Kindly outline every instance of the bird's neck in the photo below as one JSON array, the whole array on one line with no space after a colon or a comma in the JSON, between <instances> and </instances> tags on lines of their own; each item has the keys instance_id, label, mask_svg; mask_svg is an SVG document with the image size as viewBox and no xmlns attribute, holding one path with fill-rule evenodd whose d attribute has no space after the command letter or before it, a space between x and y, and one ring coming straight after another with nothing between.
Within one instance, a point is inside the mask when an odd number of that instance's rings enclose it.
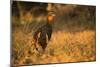
<instances>
[{"instance_id":1,"label":"bird's neck","mask_svg":"<svg viewBox=\"0 0 100 67\"><path fill-rule=\"evenodd\" d=\"M47 25L53 25L50 23L53 23L48 21L46 24Z\"/></svg>"},{"instance_id":2,"label":"bird's neck","mask_svg":"<svg viewBox=\"0 0 100 67\"><path fill-rule=\"evenodd\" d=\"M52 23L53 21L48 19L47 17L47 21L46 25L52 25Z\"/></svg>"}]
</instances>

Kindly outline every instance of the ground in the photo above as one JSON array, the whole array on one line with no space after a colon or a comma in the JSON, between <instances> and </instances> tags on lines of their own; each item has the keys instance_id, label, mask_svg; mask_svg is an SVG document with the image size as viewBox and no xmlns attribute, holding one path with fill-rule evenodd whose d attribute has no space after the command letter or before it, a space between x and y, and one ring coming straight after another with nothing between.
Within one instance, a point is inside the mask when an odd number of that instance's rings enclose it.
<instances>
[{"instance_id":1,"label":"ground","mask_svg":"<svg viewBox=\"0 0 100 67\"><path fill-rule=\"evenodd\" d=\"M96 59L95 53L95 49L96 45L95 44L95 31L91 30L86 30L82 31L74 32L69 32L63 31L53 32L51 39L48 43L48 44L45 51L43 55L41 55L37 52L36 51L34 47L34 40L32 36L32 33L28 33L27 35L21 31L17 31L12 33L12 40L13 38L12 45L12 64L16 65L19 64L17 65L32 64L38 64L55 63L72 62L89 61L95 61Z\"/></svg>"}]
</instances>

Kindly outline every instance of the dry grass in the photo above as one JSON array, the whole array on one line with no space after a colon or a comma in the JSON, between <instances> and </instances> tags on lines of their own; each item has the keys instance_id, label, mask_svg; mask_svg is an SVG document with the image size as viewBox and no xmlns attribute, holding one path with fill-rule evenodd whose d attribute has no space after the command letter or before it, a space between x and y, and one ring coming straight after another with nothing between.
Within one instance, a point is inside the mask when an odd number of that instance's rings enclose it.
<instances>
[{"instance_id":1,"label":"dry grass","mask_svg":"<svg viewBox=\"0 0 100 67\"><path fill-rule=\"evenodd\" d=\"M26 34L22 32L19 30L20 31L16 31L12 33L12 64L15 65L32 64L38 64L55 63L71 62L88 61L94 61L96 60L95 41L95 31L85 30L87 31L75 32L65 32L63 31L53 32L51 40L49 42L45 52L44 55L41 55L37 52L36 51L34 47L34 41L32 37L32 34L30 33Z\"/></svg>"}]
</instances>

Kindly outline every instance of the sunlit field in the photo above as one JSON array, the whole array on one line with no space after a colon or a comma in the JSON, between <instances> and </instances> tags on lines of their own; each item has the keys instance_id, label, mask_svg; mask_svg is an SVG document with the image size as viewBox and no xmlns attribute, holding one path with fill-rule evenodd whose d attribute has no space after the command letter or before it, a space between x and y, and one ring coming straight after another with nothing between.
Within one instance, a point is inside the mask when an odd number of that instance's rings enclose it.
<instances>
[{"instance_id":1,"label":"sunlit field","mask_svg":"<svg viewBox=\"0 0 100 67\"><path fill-rule=\"evenodd\" d=\"M87 30L85 31L77 32L71 33L73 32L66 32L62 31L54 32L50 41L48 44L48 45L44 54L45 55L41 55L37 52L36 51L34 47L34 41L32 37L32 34L31 33L27 34L27 35L21 32L22 31L15 32L12 34L13 40L12 45L13 43L12 47L13 47L12 49L14 53L13 55L14 55L12 59L12 63L15 64L23 65L26 64L39 64L54 63L72 62L87 61L95 61L96 58L95 53L96 55L95 50L95 31L91 31Z\"/></svg>"},{"instance_id":2,"label":"sunlit field","mask_svg":"<svg viewBox=\"0 0 100 67\"><path fill-rule=\"evenodd\" d=\"M11 64L12 66L25 65L43 64L62 63L79 62L83 62L96 61L96 15L95 17L96 10L95 12L96 7L94 6L73 5L69 4L70 5L62 4L53 4L52 6L48 6L47 2L46 4L42 3L18 2L14 1L13 4L12 8L11 23L11 60ZM46 20L47 16L47 11L46 11L48 7L53 9L50 9L56 12L55 13L55 17L52 24L52 29L51 38L48 42L45 51L44 51L39 43L36 43L37 47L38 47L38 51L36 50L35 45L35 41L33 37L35 32L49 21Z\"/></svg>"}]
</instances>

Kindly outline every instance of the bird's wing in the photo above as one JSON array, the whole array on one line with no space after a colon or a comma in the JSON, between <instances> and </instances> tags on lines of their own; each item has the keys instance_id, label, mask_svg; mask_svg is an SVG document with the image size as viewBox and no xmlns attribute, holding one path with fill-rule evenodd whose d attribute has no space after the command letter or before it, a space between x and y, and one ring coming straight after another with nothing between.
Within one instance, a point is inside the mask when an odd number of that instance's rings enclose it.
<instances>
[{"instance_id":1,"label":"bird's wing","mask_svg":"<svg viewBox=\"0 0 100 67\"><path fill-rule=\"evenodd\" d=\"M37 36L39 37L37 38L40 38L41 32L38 32Z\"/></svg>"},{"instance_id":2,"label":"bird's wing","mask_svg":"<svg viewBox=\"0 0 100 67\"><path fill-rule=\"evenodd\" d=\"M49 39L47 33L46 35L46 42L47 44Z\"/></svg>"}]
</instances>

